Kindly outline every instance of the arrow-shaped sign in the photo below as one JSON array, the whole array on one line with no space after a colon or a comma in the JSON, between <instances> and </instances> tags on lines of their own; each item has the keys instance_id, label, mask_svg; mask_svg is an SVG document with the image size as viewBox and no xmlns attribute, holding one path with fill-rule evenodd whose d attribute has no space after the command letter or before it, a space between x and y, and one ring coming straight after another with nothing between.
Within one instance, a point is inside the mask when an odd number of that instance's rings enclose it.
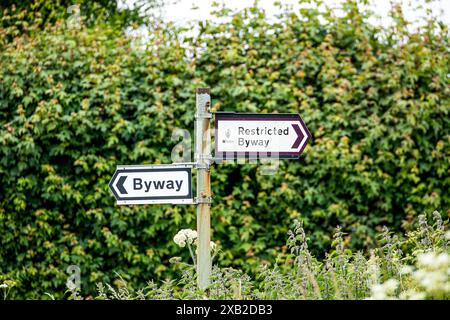
<instances>
[{"instance_id":1,"label":"arrow-shaped sign","mask_svg":"<svg viewBox=\"0 0 450 320\"><path fill-rule=\"evenodd\" d=\"M216 157L225 159L240 157L277 157L281 159L286 158L298 158L303 151L311 137L310 133L299 114L265 114L220 112L215 114L216 144Z\"/></svg>"},{"instance_id":2,"label":"arrow-shaped sign","mask_svg":"<svg viewBox=\"0 0 450 320\"><path fill-rule=\"evenodd\" d=\"M109 184L111 190L117 201L117 204L143 204L162 203L185 204L194 204L192 195L191 166L189 165L171 164L173 165L154 165L132 166L118 166L116 171Z\"/></svg>"}]
</instances>

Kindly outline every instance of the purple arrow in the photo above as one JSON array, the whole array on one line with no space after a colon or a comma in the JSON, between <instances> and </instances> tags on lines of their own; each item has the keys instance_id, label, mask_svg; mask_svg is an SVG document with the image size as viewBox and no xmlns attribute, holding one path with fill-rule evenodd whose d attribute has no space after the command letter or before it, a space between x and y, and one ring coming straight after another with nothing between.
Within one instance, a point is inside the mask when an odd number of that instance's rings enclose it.
<instances>
[{"instance_id":1,"label":"purple arrow","mask_svg":"<svg viewBox=\"0 0 450 320\"><path fill-rule=\"evenodd\" d=\"M119 179L119 180L116 185L118 190L119 190L121 194L128 194L128 193L124 187L123 185L127 177L128 176L121 176Z\"/></svg>"},{"instance_id":2,"label":"purple arrow","mask_svg":"<svg viewBox=\"0 0 450 320\"><path fill-rule=\"evenodd\" d=\"M292 126L297 134L297 138L291 148L294 149L298 148L300 144L304 137L300 129L299 125L295 124L292 124Z\"/></svg>"}]
</instances>

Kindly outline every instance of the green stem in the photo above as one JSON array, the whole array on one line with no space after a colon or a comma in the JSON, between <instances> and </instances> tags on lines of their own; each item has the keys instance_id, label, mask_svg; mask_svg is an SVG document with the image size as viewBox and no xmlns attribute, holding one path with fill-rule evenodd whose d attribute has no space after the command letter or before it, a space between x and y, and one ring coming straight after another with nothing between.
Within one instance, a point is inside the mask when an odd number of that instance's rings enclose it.
<instances>
[{"instance_id":1,"label":"green stem","mask_svg":"<svg viewBox=\"0 0 450 320\"><path fill-rule=\"evenodd\" d=\"M193 261L194 267L196 267L196 262L195 255L194 255L190 244L187 242L188 247L190 252L191 257Z\"/></svg>"}]
</instances>

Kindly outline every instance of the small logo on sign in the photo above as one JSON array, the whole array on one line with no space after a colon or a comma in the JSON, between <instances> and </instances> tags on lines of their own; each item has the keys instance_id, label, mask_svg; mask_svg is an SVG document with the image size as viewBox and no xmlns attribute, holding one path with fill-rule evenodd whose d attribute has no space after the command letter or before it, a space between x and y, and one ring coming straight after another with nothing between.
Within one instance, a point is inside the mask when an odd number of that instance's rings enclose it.
<instances>
[{"instance_id":1,"label":"small logo on sign","mask_svg":"<svg viewBox=\"0 0 450 320\"><path fill-rule=\"evenodd\" d=\"M225 133L226 137L226 138L230 138L231 133L229 128L228 131L227 129Z\"/></svg>"}]
</instances>

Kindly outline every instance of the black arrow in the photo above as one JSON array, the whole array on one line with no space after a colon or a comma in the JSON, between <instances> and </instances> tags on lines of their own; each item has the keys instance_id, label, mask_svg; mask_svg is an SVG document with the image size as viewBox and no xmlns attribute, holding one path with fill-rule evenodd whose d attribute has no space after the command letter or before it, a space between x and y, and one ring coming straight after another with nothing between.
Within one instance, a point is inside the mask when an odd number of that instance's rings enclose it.
<instances>
[{"instance_id":1,"label":"black arrow","mask_svg":"<svg viewBox=\"0 0 450 320\"><path fill-rule=\"evenodd\" d=\"M121 194L128 194L126 190L123 185L127 177L128 176L121 176L118 181L116 185L117 189L119 190Z\"/></svg>"}]
</instances>

